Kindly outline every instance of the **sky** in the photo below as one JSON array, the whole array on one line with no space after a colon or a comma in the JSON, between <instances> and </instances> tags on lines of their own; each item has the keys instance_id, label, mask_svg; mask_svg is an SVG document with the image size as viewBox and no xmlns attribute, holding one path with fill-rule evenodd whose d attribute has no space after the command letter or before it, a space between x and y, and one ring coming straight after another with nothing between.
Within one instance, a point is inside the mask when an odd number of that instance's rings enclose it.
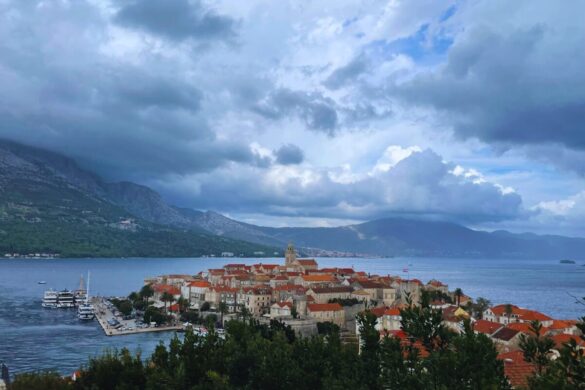
<instances>
[{"instance_id":1,"label":"sky","mask_svg":"<svg viewBox=\"0 0 585 390\"><path fill-rule=\"evenodd\" d=\"M398 217L452 221L479 229L585 236L585 23L585 2L537 0L524 1L342 0L248 0L244 1L158 0L0 0L0 137L63 153L110 181L129 180L152 187L173 205L220 212L242 221L269 226L337 226L379 218Z\"/></svg>"}]
</instances>

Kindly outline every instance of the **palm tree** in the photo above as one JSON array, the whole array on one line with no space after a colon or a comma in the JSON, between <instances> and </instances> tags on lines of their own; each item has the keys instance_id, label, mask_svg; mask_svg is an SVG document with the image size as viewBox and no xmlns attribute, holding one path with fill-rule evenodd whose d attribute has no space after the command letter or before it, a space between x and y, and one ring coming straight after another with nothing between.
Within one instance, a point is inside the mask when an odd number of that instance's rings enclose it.
<instances>
[{"instance_id":1,"label":"palm tree","mask_svg":"<svg viewBox=\"0 0 585 390\"><path fill-rule=\"evenodd\" d=\"M165 304L165 310L168 314L167 303L167 302L171 302L172 303L175 299L173 295L165 291L162 295L161 298L161 302L162 300Z\"/></svg>"},{"instance_id":2,"label":"palm tree","mask_svg":"<svg viewBox=\"0 0 585 390\"><path fill-rule=\"evenodd\" d=\"M504 308L504 311L508 319L508 323L510 323L510 319L512 314L513 314L513 308L511 304L506 304Z\"/></svg>"},{"instance_id":3,"label":"palm tree","mask_svg":"<svg viewBox=\"0 0 585 390\"><path fill-rule=\"evenodd\" d=\"M456 302L457 306L460 306L461 296L462 298L463 292L461 288L456 288L454 292L454 294L456 298Z\"/></svg>"},{"instance_id":4,"label":"palm tree","mask_svg":"<svg viewBox=\"0 0 585 390\"><path fill-rule=\"evenodd\" d=\"M222 301L221 301L218 306L218 309L221 315L221 319L220 321L222 328L223 326L223 324L224 314L228 312L228 307L226 303Z\"/></svg>"},{"instance_id":5,"label":"palm tree","mask_svg":"<svg viewBox=\"0 0 585 390\"><path fill-rule=\"evenodd\" d=\"M179 307L179 312L182 313L186 311L189 306L190 303L189 300L183 297L181 297L177 299L177 303Z\"/></svg>"},{"instance_id":6,"label":"palm tree","mask_svg":"<svg viewBox=\"0 0 585 390\"><path fill-rule=\"evenodd\" d=\"M148 285L143 286L140 291L139 294L146 302L147 307L148 306L149 298L153 296L154 294L154 290L150 284L146 284Z\"/></svg>"}]
</instances>

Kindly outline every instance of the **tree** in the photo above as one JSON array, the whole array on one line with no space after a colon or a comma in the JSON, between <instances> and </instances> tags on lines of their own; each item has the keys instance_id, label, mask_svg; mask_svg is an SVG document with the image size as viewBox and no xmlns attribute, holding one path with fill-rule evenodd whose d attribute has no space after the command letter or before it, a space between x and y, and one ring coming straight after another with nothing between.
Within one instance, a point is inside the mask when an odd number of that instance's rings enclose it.
<instances>
[{"instance_id":1,"label":"tree","mask_svg":"<svg viewBox=\"0 0 585 390\"><path fill-rule=\"evenodd\" d=\"M491 301L487 299L482 297L478 297L475 302L472 306L472 311L478 319L483 319L483 313L492 305Z\"/></svg>"},{"instance_id":2,"label":"tree","mask_svg":"<svg viewBox=\"0 0 585 390\"><path fill-rule=\"evenodd\" d=\"M148 305L149 300L154 294L154 290L150 284L147 284L142 287L139 293L140 297L145 300L147 305Z\"/></svg>"},{"instance_id":3,"label":"tree","mask_svg":"<svg viewBox=\"0 0 585 390\"><path fill-rule=\"evenodd\" d=\"M177 302L179 309L179 313L184 313L188 308L190 304L189 300L183 297L179 297L177 300Z\"/></svg>"},{"instance_id":4,"label":"tree","mask_svg":"<svg viewBox=\"0 0 585 390\"><path fill-rule=\"evenodd\" d=\"M128 299L132 302L134 303L136 301L140 299L140 295L136 292L132 292L128 295Z\"/></svg>"},{"instance_id":5,"label":"tree","mask_svg":"<svg viewBox=\"0 0 585 390\"><path fill-rule=\"evenodd\" d=\"M299 314L298 316L298 312L296 306L296 305L293 304L292 308L291 306L291 315L294 319L298 318Z\"/></svg>"},{"instance_id":6,"label":"tree","mask_svg":"<svg viewBox=\"0 0 585 390\"><path fill-rule=\"evenodd\" d=\"M537 320L530 323L530 330L533 335L527 336L523 334L520 337L520 347L523 352L525 361L532 363L535 365L537 373L541 375L545 367L547 367L550 362L550 355L551 351L554 346L554 342L550 337L542 335L542 324Z\"/></svg>"},{"instance_id":7,"label":"tree","mask_svg":"<svg viewBox=\"0 0 585 390\"><path fill-rule=\"evenodd\" d=\"M200 309L201 312L205 311L209 311L210 307L210 303L206 301L201 304Z\"/></svg>"},{"instance_id":8,"label":"tree","mask_svg":"<svg viewBox=\"0 0 585 390\"><path fill-rule=\"evenodd\" d=\"M454 294L456 298L456 305L459 306L460 306L461 298L463 296L463 292L461 288L457 288L454 290Z\"/></svg>"},{"instance_id":9,"label":"tree","mask_svg":"<svg viewBox=\"0 0 585 390\"><path fill-rule=\"evenodd\" d=\"M508 323L512 322L511 321L511 317L513 313L513 306L510 304L506 304L504 308L504 312L506 315L508 319Z\"/></svg>"},{"instance_id":10,"label":"tree","mask_svg":"<svg viewBox=\"0 0 585 390\"><path fill-rule=\"evenodd\" d=\"M220 324L221 322L221 327L223 327L224 321L224 314L228 313L228 308L227 304L223 301L221 301L218 306L218 311L219 311L221 315Z\"/></svg>"},{"instance_id":11,"label":"tree","mask_svg":"<svg viewBox=\"0 0 585 390\"><path fill-rule=\"evenodd\" d=\"M368 310L357 315L356 319L359 327L360 337L360 349L362 366L361 366L364 377L362 378L364 386L369 389L375 389L379 388L380 374L380 334L376 328L377 318L371 311Z\"/></svg>"},{"instance_id":12,"label":"tree","mask_svg":"<svg viewBox=\"0 0 585 390\"><path fill-rule=\"evenodd\" d=\"M133 309L133 307L132 303L128 300L123 300L125 301L121 301L117 306L118 310L125 316L127 316L131 314Z\"/></svg>"},{"instance_id":13,"label":"tree","mask_svg":"<svg viewBox=\"0 0 585 390\"><path fill-rule=\"evenodd\" d=\"M161 297L161 301L164 302L165 306L165 310L168 314L167 303L171 303L176 300L175 299L173 295L165 291L162 295Z\"/></svg>"}]
</instances>

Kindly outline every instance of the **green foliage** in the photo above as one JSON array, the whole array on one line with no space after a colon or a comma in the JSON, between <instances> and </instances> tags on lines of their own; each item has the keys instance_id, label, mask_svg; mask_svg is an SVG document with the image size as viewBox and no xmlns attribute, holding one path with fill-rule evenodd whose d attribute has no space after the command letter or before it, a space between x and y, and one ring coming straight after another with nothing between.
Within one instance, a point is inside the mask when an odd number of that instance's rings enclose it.
<instances>
[{"instance_id":1,"label":"green foliage","mask_svg":"<svg viewBox=\"0 0 585 390\"><path fill-rule=\"evenodd\" d=\"M144 321L147 323L154 322L159 325L166 323L169 319L167 315L166 315L159 309L153 306L149 306L145 311L144 316Z\"/></svg>"},{"instance_id":2,"label":"green foliage","mask_svg":"<svg viewBox=\"0 0 585 390\"><path fill-rule=\"evenodd\" d=\"M339 333L340 329L338 325L333 323L329 321L325 322L318 322L317 325L318 334L323 335L331 335L335 333Z\"/></svg>"},{"instance_id":3,"label":"green foliage","mask_svg":"<svg viewBox=\"0 0 585 390\"><path fill-rule=\"evenodd\" d=\"M210 309L210 303L206 301L202 303L200 307L200 311L209 311Z\"/></svg>"},{"instance_id":4,"label":"green foliage","mask_svg":"<svg viewBox=\"0 0 585 390\"><path fill-rule=\"evenodd\" d=\"M325 337L298 338L289 326L277 320L264 325L252 319L243 321L229 321L226 325L227 337L219 338L212 326L207 336L200 336L187 329L183 339L173 338L168 346L160 344L149 358L144 360L138 355L133 357L127 350L112 352L91 360L87 366L82 368L81 377L71 388L83 390L104 389L134 389L138 390L165 389L365 389L482 389L508 389L503 372L503 363L496 358L496 352L491 341L485 335L476 335L467 323L463 335L445 335L435 320L436 313L426 307L403 309L404 325L417 333L406 340L389 337L381 338L376 326L377 318L370 312L361 313L358 317L362 343L360 354L353 346L342 344L338 332L331 332ZM39 374L27 374L31 377L17 376L17 381L30 384L31 378L41 383L46 379Z\"/></svg>"},{"instance_id":5,"label":"green foliage","mask_svg":"<svg viewBox=\"0 0 585 390\"><path fill-rule=\"evenodd\" d=\"M17 375L14 381L10 386L10 390L66 390L74 388L70 381L62 378L57 372L50 372L27 373Z\"/></svg>"},{"instance_id":6,"label":"green foliage","mask_svg":"<svg viewBox=\"0 0 585 390\"><path fill-rule=\"evenodd\" d=\"M129 315L131 314L133 309L133 305L131 301L126 299L124 300L115 299L111 299L112 304L125 316Z\"/></svg>"}]
</instances>

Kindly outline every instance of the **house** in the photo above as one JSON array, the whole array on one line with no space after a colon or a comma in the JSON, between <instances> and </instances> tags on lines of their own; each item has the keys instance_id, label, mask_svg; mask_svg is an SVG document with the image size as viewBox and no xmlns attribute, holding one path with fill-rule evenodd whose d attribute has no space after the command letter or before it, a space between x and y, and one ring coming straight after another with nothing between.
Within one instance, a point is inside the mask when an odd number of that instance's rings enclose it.
<instances>
[{"instance_id":1,"label":"house","mask_svg":"<svg viewBox=\"0 0 585 390\"><path fill-rule=\"evenodd\" d=\"M302 275L297 278L297 284L300 284L306 287L310 287L314 285L331 285L338 281L333 275L329 274L324 275Z\"/></svg>"},{"instance_id":2,"label":"house","mask_svg":"<svg viewBox=\"0 0 585 390\"><path fill-rule=\"evenodd\" d=\"M228 308L228 312L237 312L237 295L238 297L237 289L226 286L213 286L208 289L208 293L206 295L206 300L211 303L211 305L217 308L220 302L222 302L226 304Z\"/></svg>"},{"instance_id":3,"label":"house","mask_svg":"<svg viewBox=\"0 0 585 390\"><path fill-rule=\"evenodd\" d=\"M158 302L162 302L161 299L164 293L168 293L172 295L175 300L179 299L181 296L181 290L177 287L173 285L165 284L153 284L152 287L154 292L153 299Z\"/></svg>"},{"instance_id":4,"label":"house","mask_svg":"<svg viewBox=\"0 0 585 390\"><path fill-rule=\"evenodd\" d=\"M270 317L273 318L283 317L287 316L291 316L293 304L292 302L278 302L273 304L270 308Z\"/></svg>"},{"instance_id":5,"label":"house","mask_svg":"<svg viewBox=\"0 0 585 390\"><path fill-rule=\"evenodd\" d=\"M386 308L383 312L382 316L379 318L381 319L380 328L384 330L390 331L401 330L401 316L399 308Z\"/></svg>"},{"instance_id":6,"label":"house","mask_svg":"<svg viewBox=\"0 0 585 390\"><path fill-rule=\"evenodd\" d=\"M544 314L534 310L524 309L514 305L501 304L493 307L486 310L483 316L485 320L506 324L514 322L524 322L528 323L537 319L543 326L548 327L553 324L553 319Z\"/></svg>"},{"instance_id":7,"label":"house","mask_svg":"<svg viewBox=\"0 0 585 390\"><path fill-rule=\"evenodd\" d=\"M327 303L333 299L347 299L351 298L351 294L354 290L350 287L340 286L336 286L332 287L312 287L307 290L306 295L313 296L315 303Z\"/></svg>"},{"instance_id":8,"label":"house","mask_svg":"<svg viewBox=\"0 0 585 390\"><path fill-rule=\"evenodd\" d=\"M272 289L267 286L257 286L253 287L242 288L242 296L244 305L253 316L260 316L265 314L269 312L272 298Z\"/></svg>"},{"instance_id":9,"label":"house","mask_svg":"<svg viewBox=\"0 0 585 390\"><path fill-rule=\"evenodd\" d=\"M318 269L318 263L313 259L295 259L295 260L292 264L297 267L303 272L305 272Z\"/></svg>"},{"instance_id":10,"label":"house","mask_svg":"<svg viewBox=\"0 0 585 390\"><path fill-rule=\"evenodd\" d=\"M450 306L442 311L443 324L452 330L458 333L463 333L463 321L470 318L470 314L460 307L456 306Z\"/></svg>"},{"instance_id":11,"label":"house","mask_svg":"<svg viewBox=\"0 0 585 390\"><path fill-rule=\"evenodd\" d=\"M433 279L432 279L425 285L425 289L428 291L437 291L444 294L448 294L449 292L448 287L449 286L437 280Z\"/></svg>"},{"instance_id":12,"label":"house","mask_svg":"<svg viewBox=\"0 0 585 390\"><path fill-rule=\"evenodd\" d=\"M381 283L373 281L367 280L357 280L352 283L352 287L357 290L361 290L368 293L368 301L373 301L382 302L382 291L384 287Z\"/></svg>"},{"instance_id":13,"label":"house","mask_svg":"<svg viewBox=\"0 0 585 390\"><path fill-rule=\"evenodd\" d=\"M528 378L533 375L536 369L534 365L525 361L522 351L512 351L510 352L500 353L497 358L504 362L504 372L506 377L507 377L512 388L528 388Z\"/></svg>"},{"instance_id":14,"label":"house","mask_svg":"<svg viewBox=\"0 0 585 390\"><path fill-rule=\"evenodd\" d=\"M499 323L485 320L481 319L483 320L478 320L473 323L473 329L475 333L481 333L490 336L498 330L503 327L503 325Z\"/></svg>"},{"instance_id":15,"label":"house","mask_svg":"<svg viewBox=\"0 0 585 390\"><path fill-rule=\"evenodd\" d=\"M343 308L340 304L336 303L313 303L311 304L307 304L307 316L314 318L318 322L331 322L339 326L340 328L344 326L345 321Z\"/></svg>"},{"instance_id":16,"label":"house","mask_svg":"<svg viewBox=\"0 0 585 390\"><path fill-rule=\"evenodd\" d=\"M197 280L195 281L185 282L181 288L181 295L185 298L189 300L191 307L198 309L202 303L206 300L206 295L211 285L208 281L204 280Z\"/></svg>"},{"instance_id":17,"label":"house","mask_svg":"<svg viewBox=\"0 0 585 390\"><path fill-rule=\"evenodd\" d=\"M512 351L520 349L519 348L520 337L523 333L517 330L505 327L502 327L493 334L492 333L491 338L495 343L497 349L502 352L507 352Z\"/></svg>"}]
</instances>

